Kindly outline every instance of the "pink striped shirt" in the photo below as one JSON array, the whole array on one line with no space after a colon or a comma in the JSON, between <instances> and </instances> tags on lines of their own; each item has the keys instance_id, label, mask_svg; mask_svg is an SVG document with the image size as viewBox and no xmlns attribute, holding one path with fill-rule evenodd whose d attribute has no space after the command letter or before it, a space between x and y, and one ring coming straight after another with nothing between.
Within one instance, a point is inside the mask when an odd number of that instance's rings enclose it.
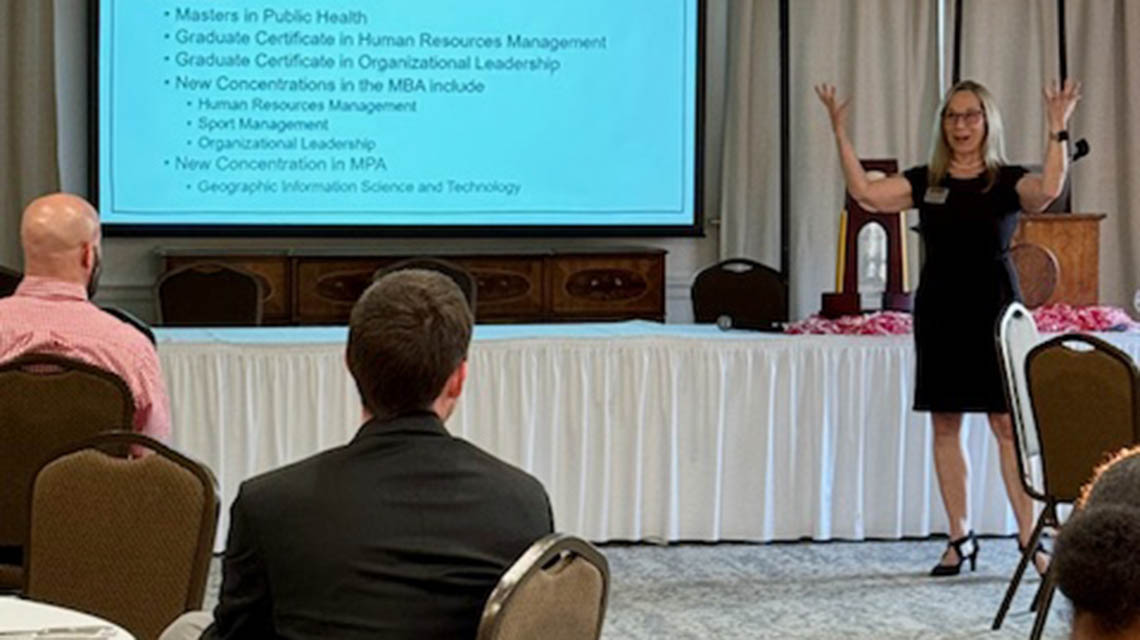
<instances>
[{"instance_id":1,"label":"pink striped shirt","mask_svg":"<svg viewBox=\"0 0 1140 640\"><path fill-rule=\"evenodd\" d=\"M171 427L168 400L155 349L141 332L89 303L84 286L44 277L25 276L14 295L0 299L0 363L28 353L44 353L73 358L112 372L121 377L133 393L135 406L134 427L136 431L165 442L169 442Z\"/></svg>"}]
</instances>

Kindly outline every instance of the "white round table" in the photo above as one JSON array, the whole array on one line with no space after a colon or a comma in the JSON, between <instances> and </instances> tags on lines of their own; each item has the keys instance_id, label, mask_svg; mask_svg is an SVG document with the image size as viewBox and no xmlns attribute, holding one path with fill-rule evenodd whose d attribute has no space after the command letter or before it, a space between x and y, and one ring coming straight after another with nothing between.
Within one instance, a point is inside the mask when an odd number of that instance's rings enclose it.
<instances>
[{"instance_id":1,"label":"white round table","mask_svg":"<svg viewBox=\"0 0 1140 640\"><path fill-rule=\"evenodd\" d=\"M78 640L82 639L97 640L107 639L120 640L134 640L132 635L116 625L92 615L58 606L10 596L0 596L0 637L4 640L46 639L57 640Z\"/></svg>"}]
</instances>

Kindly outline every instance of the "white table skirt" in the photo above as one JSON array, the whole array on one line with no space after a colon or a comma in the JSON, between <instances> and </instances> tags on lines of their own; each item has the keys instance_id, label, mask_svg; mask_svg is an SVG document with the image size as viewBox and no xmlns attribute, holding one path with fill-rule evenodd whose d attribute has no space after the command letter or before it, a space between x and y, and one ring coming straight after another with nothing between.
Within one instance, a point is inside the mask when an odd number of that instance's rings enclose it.
<instances>
[{"instance_id":1,"label":"white table skirt","mask_svg":"<svg viewBox=\"0 0 1140 640\"><path fill-rule=\"evenodd\" d=\"M595 540L751 540L899 538L947 530L933 466L928 414L911 412L914 361L911 337L789 336L721 331L709 326L678 326L636 322L611 325L479 326L471 350L468 386L448 429L540 478L551 497L557 529ZM360 424L360 402L344 363L344 327L158 330L159 352L171 399L175 447L209 464L219 480L224 511L215 548L223 548L229 506L243 479L348 441ZM979 533L1008 534L1017 531L1000 477L996 444L982 415L967 415L965 436L973 470L970 483L973 526ZM1107 334L1107 338L1140 359L1140 334Z\"/></svg>"}]
</instances>

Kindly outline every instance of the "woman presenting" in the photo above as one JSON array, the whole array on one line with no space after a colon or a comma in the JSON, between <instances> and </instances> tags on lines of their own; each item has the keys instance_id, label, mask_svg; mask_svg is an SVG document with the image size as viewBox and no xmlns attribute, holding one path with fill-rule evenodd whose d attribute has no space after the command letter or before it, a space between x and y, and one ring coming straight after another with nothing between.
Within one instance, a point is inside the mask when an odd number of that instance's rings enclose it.
<instances>
[{"instance_id":1,"label":"woman presenting","mask_svg":"<svg viewBox=\"0 0 1140 640\"><path fill-rule=\"evenodd\" d=\"M1041 212L1061 193L1068 167L1067 123L1080 96L1079 84L1067 79L1062 87L1054 83L1044 89L1049 134L1042 174L1030 174L1022 167L1005 163L1002 119L991 94L977 82L963 81L953 86L943 100L934 125L930 164L875 181L868 180L846 133L844 121L849 101L838 102L834 86L822 85L814 88L830 116L848 192L867 211L892 212L918 207L925 258L914 306L914 334L917 364L914 409L932 413L935 470L949 521L951 540L931 576L957 575L966 559L974 570L979 547L970 525L968 490L969 465L960 435L962 412L986 412L999 446L1002 476L1019 528L1019 547L1027 544L1033 530L1033 504L1021 486L1011 424L995 346L995 322L1005 305L1020 298L1018 282L1008 252L1020 211ZM1033 560L1039 572L1046 568L1049 557L1039 545Z\"/></svg>"}]
</instances>

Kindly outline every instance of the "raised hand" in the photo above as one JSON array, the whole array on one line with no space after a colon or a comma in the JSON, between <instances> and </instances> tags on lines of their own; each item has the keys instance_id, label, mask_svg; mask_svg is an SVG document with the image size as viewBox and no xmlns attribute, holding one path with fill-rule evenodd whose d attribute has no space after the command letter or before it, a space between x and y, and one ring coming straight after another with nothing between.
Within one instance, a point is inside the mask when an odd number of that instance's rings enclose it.
<instances>
[{"instance_id":1,"label":"raised hand","mask_svg":"<svg viewBox=\"0 0 1140 640\"><path fill-rule=\"evenodd\" d=\"M815 92L827 110L832 126L833 130L838 131L843 128L846 115L850 101L850 97L840 103L836 97L836 88L828 84L821 84L814 87Z\"/></svg>"},{"instance_id":2,"label":"raised hand","mask_svg":"<svg viewBox=\"0 0 1140 640\"><path fill-rule=\"evenodd\" d=\"M1063 85L1054 80L1044 87L1043 92L1046 108L1047 121L1052 132L1066 129L1068 121L1081 97L1080 93L1081 83L1068 78Z\"/></svg>"}]
</instances>

